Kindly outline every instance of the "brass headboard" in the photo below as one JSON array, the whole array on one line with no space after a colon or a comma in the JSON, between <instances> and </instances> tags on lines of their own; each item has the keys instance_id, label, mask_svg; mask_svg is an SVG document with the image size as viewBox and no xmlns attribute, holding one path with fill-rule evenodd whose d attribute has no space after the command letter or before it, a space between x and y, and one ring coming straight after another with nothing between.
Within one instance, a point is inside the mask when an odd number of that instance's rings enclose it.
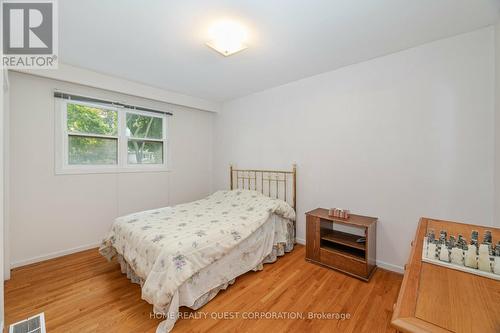
<instances>
[{"instance_id":1,"label":"brass headboard","mask_svg":"<svg viewBox=\"0 0 500 333\"><path fill-rule=\"evenodd\" d=\"M296 165L294 164L291 171L267 170L239 169L235 169L231 164L230 169L230 185L231 190L236 189L247 189L257 191L272 198L280 199L288 203L296 210Z\"/></svg>"}]
</instances>

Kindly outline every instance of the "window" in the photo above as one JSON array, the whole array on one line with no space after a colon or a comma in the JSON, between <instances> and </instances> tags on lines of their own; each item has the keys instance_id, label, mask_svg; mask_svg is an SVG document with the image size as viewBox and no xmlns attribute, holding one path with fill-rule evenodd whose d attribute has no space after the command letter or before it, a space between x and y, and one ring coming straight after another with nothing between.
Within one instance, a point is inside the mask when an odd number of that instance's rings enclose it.
<instances>
[{"instance_id":1,"label":"window","mask_svg":"<svg viewBox=\"0 0 500 333\"><path fill-rule=\"evenodd\" d=\"M57 131L56 142L56 173L71 173L129 172L137 171L167 171L167 116L163 114L136 110L109 105L60 99L56 99L56 127Z\"/></svg>"},{"instance_id":2,"label":"window","mask_svg":"<svg viewBox=\"0 0 500 333\"><path fill-rule=\"evenodd\" d=\"M114 110L109 110L92 106L72 103L65 103L66 107L66 127L68 142L68 150L67 152L69 165L118 165L118 112Z\"/></svg>"},{"instance_id":3,"label":"window","mask_svg":"<svg viewBox=\"0 0 500 333\"><path fill-rule=\"evenodd\" d=\"M163 152L163 119L155 117L127 112L126 117L126 131L128 140L127 144L128 158L128 164L162 164L164 159Z\"/></svg>"}]
</instances>

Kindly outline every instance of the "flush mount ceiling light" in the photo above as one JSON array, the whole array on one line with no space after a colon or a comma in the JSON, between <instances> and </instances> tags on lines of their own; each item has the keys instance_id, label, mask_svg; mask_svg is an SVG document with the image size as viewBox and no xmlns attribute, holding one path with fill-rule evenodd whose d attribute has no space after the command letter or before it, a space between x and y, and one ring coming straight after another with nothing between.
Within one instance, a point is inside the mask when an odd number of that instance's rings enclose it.
<instances>
[{"instance_id":1,"label":"flush mount ceiling light","mask_svg":"<svg viewBox=\"0 0 500 333\"><path fill-rule=\"evenodd\" d=\"M247 29L241 24L235 21L227 20L223 20L215 22L211 25L208 32L209 41L205 44L225 56L229 56L245 49L248 47L245 43L247 41L248 35Z\"/></svg>"}]
</instances>

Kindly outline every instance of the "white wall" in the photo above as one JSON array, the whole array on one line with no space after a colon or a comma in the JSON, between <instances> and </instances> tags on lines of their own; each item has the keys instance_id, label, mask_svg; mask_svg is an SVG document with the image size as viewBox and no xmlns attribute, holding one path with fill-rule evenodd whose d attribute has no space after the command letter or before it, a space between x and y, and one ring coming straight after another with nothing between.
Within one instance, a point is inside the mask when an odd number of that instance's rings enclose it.
<instances>
[{"instance_id":1,"label":"white wall","mask_svg":"<svg viewBox=\"0 0 500 333\"><path fill-rule=\"evenodd\" d=\"M133 212L201 198L210 193L212 164L212 113L181 107L64 82L20 73L11 73L10 78L10 245L11 265L16 266L81 249L96 246L108 230L113 220L118 216ZM144 173L75 175L54 175L54 89L126 102L147 107L171 110L175 114L170 119L171 172Z\"/></svg>"},{"instance_id":2,"label":"white wall","mask_svg":"<svg viewBox=\"0 0 500 333\"><path fill-rule=\"evenodd\" d=\"M305 212L318 207L345 207L357 213L379 217L377 255L381 265L395 269L405 264L419 217L426 216L489 225L493 223L494 107L494 28L487 28L442 40L305 79L223 104L223 111L215 116L214 139L214 188L226 188L228 181L228 164L233 163L242 168L290 168L295 161L298 165L298 238L305 240Z\"/></svg>"}]
</instances>

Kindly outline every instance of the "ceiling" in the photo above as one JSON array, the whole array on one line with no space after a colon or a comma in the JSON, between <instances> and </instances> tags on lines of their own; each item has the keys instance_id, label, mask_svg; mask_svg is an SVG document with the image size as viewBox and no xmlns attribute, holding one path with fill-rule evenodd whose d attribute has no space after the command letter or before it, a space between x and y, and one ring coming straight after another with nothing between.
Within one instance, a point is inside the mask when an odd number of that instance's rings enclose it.
<instances>
[{"instance_id":1,"label":"ceiling","mask_svg":"<svg viewBox=\"0 0 500 333\"><path fill-rule=\"evenodd\" d=\"M217 102L229 100L299 79L432 41L480 28L495 22L500 11L500 0L266 0L149 0L145 1L129 0L59 0L59 53L61 62L157 87ZM236 19L247 25L250 31L249 49L226 58L206 47L206 31L211 22L221 18Z\"/></svg>"}]
</instances>

